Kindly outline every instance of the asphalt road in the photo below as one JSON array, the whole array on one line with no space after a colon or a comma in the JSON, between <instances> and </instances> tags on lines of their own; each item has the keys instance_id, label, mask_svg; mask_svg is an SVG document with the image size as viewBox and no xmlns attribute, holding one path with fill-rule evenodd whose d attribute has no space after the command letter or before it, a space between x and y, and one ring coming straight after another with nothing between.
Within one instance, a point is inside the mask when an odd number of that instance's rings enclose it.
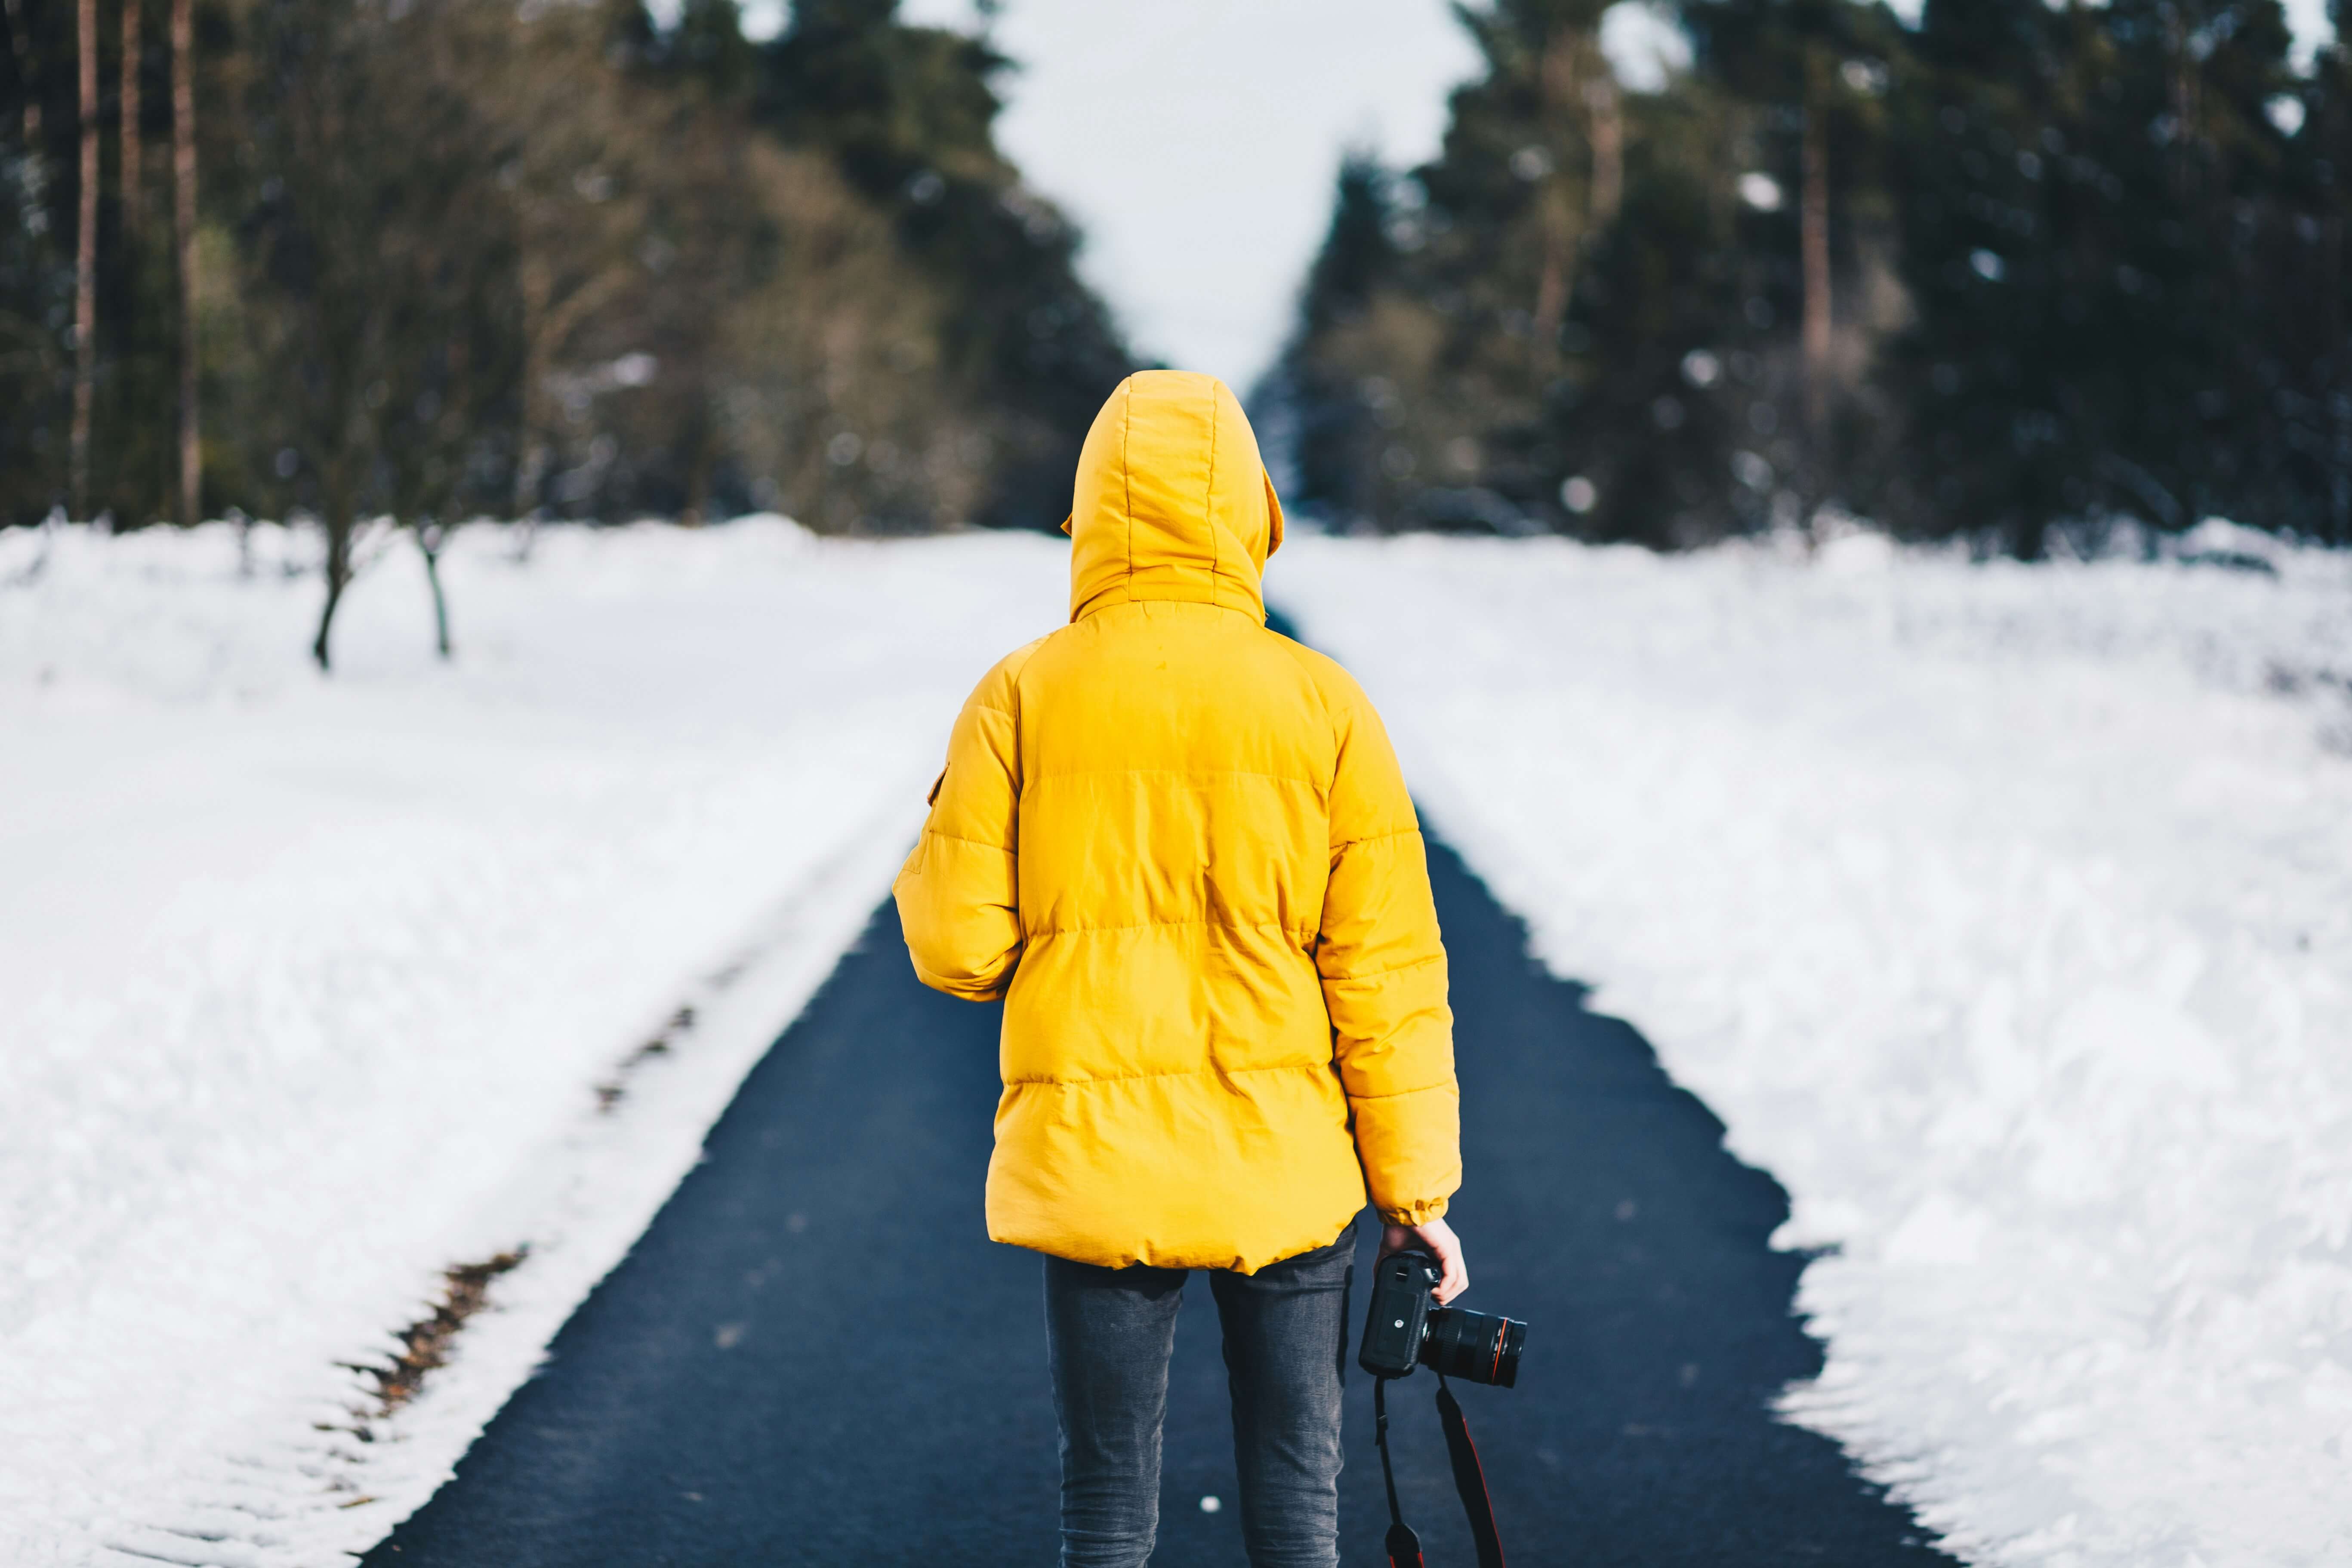
<instances>
[{"instance_id":1,"label":"asphalt road","mask_svg":"<svg viewBox=\"0 0 2352 1568\"><path fill-rule=\"evenodd\" d=\"M887 905L807 1010L779 1039L709 1138L708 1152L634 1250L562 1329L545 1371L517 1393L437 1497L366 1559L372 1568L655 1568L658 1565L1052 1563L1055 1548L1055 1460L1036 1257L985 1240L981 1199L994 1098L997 1009L951 1002L916 984ZM1801 1259L1766 1246L1787 1206L1779 1184L1725 1152L1717 1118L1664 1075L1646 1042L1527 959L1523 931L1441 844L1431 864L1454 975L1467 1177L1453 1213L1475 1270L1469 1304L1532 1321L1518 1387L1462 1390L1512 1560L1524 1564L1947 1564L1827 1440L1774 1421L1767 1405L1779 1387L1817 1371L1821 1355L1790 1311ZM1159 1564L1243 1563L1215 1311L1199 1278L1190 1287L1172 1373ZM1391 1402L1407 1510L1437 1568L1473 1563L1423 1373ZM1348 1563L1378 1564L1384 1520L1365 1378L1352 1384L1343 1503Z\"/></svg>"}]
</instances>

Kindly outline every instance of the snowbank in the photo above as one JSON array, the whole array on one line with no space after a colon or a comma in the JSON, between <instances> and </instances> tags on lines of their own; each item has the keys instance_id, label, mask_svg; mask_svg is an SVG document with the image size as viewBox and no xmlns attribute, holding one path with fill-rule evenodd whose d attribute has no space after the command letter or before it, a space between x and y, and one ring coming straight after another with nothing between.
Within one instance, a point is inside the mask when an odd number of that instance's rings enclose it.
<instances>
[{"instance_id":1,"label":"snowbank","mask_svg":"<svg viewBox=\"0 0 2352 1568\"><path fill-rule=\"evenodd\" d=\"M1648 1033L1672 1071L1726 1119L1735 1151L1780 1177L1795 1199L1785 1245L1838 1248L1807 1269L1799 1303L1829 1344L1826 1373L1786 1397L1792 1416L1842 1439L1971 1561L2144 1568L2352 1562L2352 556L2285 552L2268 572L2114 563L2031 568L1904 554L1859 534L1809 565L1740 548L1677 560L1550 543L1299 541L1275 563L1268 585L1311 637L1351 666L1383 708L1431 816L1532 929L1545 959Z\"/></svg>"},{"instance_id":2,"label":"snowbank","mask_svg":"<svg viewBox=\"0 0 2352 1568\"><path fill-rule=\"evenodd\" d=\"M986 663L1063 616L1064 546L1029 538L829 545L774 520L707 531L555 531L524 568L501 530L462 533L449 568L461 659L437 667L416 563L396 548L353 591L331 682L303 660L316 591L302 543L261 529L250 578L226 529L103 541L68 531L29 584L37 535L0 537L0 1562L314 1564L370 1543L424 1499L687 1168L738 1079L858 930L911 830L953 706ZM1796 1201L1786 1245L1838 1247L1807 1270L1800 1302L1829 1343L1828 1370L1788 1410L1846 1442L1972 1560L2008 1564L2278 1564L2352 1560L2343 1495L2352 1439L2352 560L2264 545L2263 568L1969 565L1853 535L1807 564L1739 548L1675 560L1548 543L1294 541L1269 585L1381 701L1432 817L1530 924L1548 960L1636 1022ZM386 1420L365 1374L440 1295L442 1270L530 1244L419 1399Z\"/></svg>"},{"instance_id":3,"label":"snowbank","mask_svg":"<svg viewBox=\"0 0 2352 1568\"><path fill-rule=\"evenodd\" d=\"M240 578L228 529L99 540L72 530L28 585L37 535L0 537L0 993L7 1000L0 1099L0 1561L21 1565L131 1560L314 1566L372 1542L428 1495L583 1292L619 1258L686 1168L737 1081L861 927L913 831L956 704L988 662L1063 618L1066 577L1058 541L972 537L886 546L827 544L774 519L715 529L544 532L527 568L502 530L463 532L447 564L461 659L436 666L421 572L404 542L362 577L349 602L331 682L304 659L317 593L306 543L259 529L255 575ZM420 1398L388 1421L373 1415L373 1381L338 1363L381 1364L439 1296L444 1269L530 1246Z\"/></svg>"}]
</instances>

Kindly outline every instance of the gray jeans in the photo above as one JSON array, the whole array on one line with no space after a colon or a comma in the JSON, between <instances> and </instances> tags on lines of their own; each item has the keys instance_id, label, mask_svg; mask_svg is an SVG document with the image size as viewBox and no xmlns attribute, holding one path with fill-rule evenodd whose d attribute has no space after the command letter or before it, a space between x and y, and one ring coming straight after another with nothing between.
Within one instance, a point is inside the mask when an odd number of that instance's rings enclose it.
<instances>
[{"instance_id":1,"label":"gray jeans","mask_svg":"<svg viewBox=\"0 0 2352 1568\"><path fill-rule=\"evenodd\" d=\"M1211 1287L1220 1315L1232 1402L1242 1530L1253 1568L1334 1568L1338 1562L1338 1479L1341 1468L1341 1401L1355 1231L1353 1221L1332 1245L1270 1265L1253 1276L1212 1269ZM1188 1271L1137 1265L1114 1270L1048 1257L1045 1269L1045 1309L1054 1395L1061 1432L1063 1568L1140 1568L1151 1555L1159 1517L1162 1425L1175 1323Z\"/></svg>"}]
</instances>

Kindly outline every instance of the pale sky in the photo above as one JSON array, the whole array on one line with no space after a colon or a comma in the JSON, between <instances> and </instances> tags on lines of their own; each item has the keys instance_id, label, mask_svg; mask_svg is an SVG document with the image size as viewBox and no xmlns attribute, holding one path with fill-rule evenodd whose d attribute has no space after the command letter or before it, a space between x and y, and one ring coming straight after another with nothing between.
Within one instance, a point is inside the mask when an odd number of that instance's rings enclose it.
<instances>
[{"instance_id":1,"label":"pale sky","mask_svg":"<svg viewBox=\"0 0 2352 1568\"><path fill-rule=\"evenodd\" d=\"M1110 303L1141 354L1219 375L1244 394L1286 334L1297 288L1326 227L1340 152L1351 142L1372 143L1391 162L1421 161L1433 153L1444 130L1447 89L1476 70L1475 49L1439 0L1007 0L995 26L996 42L1022 68L1003 81L1009 101L999 140L1032 185L1070 212L1088 234L1081 271ZM969 27L970 0L907 0L900 14L910 21Z\"/></svg>"},{"instance_id":2,"label":"pale sky","mask_svg":"<svg viewBox=\"0 0 2352 1568\"><path fill-rule=\"evenodd\" d=\"M1372 144L1392 166L1433 156L1444 128L1447 90L1477 71L1477 53L1442 0L1004 0L994 37L1020 68L1000 83L1009 100L999 140L1033 186L1068 211L1089 237L1080 269L1109 303L1141 354L1221 376L1244 394L1282 345L1301 279L1325 230L1340 153L1350 143ZM1649 87L1680 37L1630 2L1612 10L1602 41L1630 87ZM971 0L902 0L906 21L969 30L978 24ZM2304 51L2327 34L2324 0L2285 0ZM772 30L782 18L782 0L746 0L747 29Z\"/></svg>"}]
</instances>

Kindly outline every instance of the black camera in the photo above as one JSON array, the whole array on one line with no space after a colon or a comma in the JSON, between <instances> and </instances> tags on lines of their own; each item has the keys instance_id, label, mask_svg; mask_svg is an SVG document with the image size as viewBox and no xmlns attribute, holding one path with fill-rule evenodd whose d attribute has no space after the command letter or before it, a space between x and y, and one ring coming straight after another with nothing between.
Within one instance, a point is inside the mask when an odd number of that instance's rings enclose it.
<instances>
[{"instance_id":1,"label":"black camera","mask_svg":"<svg viewBox=\"0 0 2352 1568\"><path fill-rule=\"evenodd\" d=\"M1403 1250L1381 1257L1374 1269L1369 1313L1359 1355L1360 1366L1377 1378L1391 1379L1410 1375L1416 1364L1426 1364L1444 1377L1506 1387L1514 1387L1527 1331L1526 1322L1470 1310L1435 1306L1431 1293L1444 1273L1434 1258L1421 1250Z\"/></svg>"}]
</instances>

